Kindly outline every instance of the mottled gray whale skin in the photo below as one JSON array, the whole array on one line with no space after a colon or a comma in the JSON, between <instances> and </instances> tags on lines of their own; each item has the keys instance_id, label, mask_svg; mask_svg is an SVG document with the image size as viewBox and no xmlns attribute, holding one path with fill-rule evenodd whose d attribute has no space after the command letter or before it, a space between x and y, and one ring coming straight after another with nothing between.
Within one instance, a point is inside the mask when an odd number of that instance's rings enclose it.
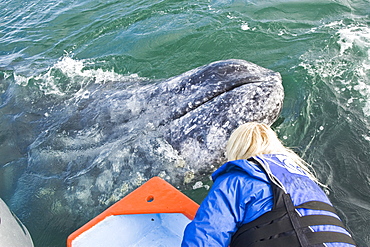
<instances>
[{"instance_id":1,"label":"mottled gray whale skin","mask_svg":"<svg viewBox=\"0 0 370 247\"><path fill-rule=\"evenodd\" d=\"M39 122L40 133L28 148L27 166L18 180L16 188L11 200L13 209L33 232L58 232L63 235L71 232L153 176L159 176L181 189L191 188L194 183L208 177L224 160L224 152L226 141L232 130L241 124L250 121L256 121L272 124L277 118L281 110L284 96L280 74L243 60L223 60L206 65L161 82L151 83L143 82L127 86L116 82L91 85L72 98L62 103Z\"/></svg>"}]
</instances>

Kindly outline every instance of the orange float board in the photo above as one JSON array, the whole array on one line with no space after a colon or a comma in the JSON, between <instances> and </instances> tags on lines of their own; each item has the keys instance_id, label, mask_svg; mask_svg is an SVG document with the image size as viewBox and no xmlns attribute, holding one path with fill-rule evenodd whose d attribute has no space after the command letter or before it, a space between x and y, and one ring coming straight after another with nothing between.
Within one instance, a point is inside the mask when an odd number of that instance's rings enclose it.
<instances>
[{"instance_id":1,"label":"orange float board","mask_svg":"<svg viewBox=\"0 0 370 247\"><path fill-rule=\"evenodd\" d=\"M102 221L107 217L115 215L142 214L171 213L181 213L191 220L193 219L199 206L199 205L167 182L159 177L153 177L141 186L110 207L70 235L67 240L67 247L72 247L72 241L84 232L90 229L97 224Z\"/></svg>"}]
</instances>

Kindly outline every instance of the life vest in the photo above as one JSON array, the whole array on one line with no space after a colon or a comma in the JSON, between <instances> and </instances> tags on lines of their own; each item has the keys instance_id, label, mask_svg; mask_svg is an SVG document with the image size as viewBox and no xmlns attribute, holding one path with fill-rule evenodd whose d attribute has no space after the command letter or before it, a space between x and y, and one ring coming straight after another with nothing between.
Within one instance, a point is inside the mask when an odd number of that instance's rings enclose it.
<instances>
[{"instance_id":1,"label":"life vest","mask_svg":"<svg viewBox=\"0 0 370 247\"><path fill-rule=\"evenodd\" d=\"M274 205L272 210L264 214L255 220L241 226L233 236L230 247L240 247L244 246L253 247L314 247L325 246L324 243L336 242L345 243L356 245L351 237L346 230L336 213L325 193L310 179L306 176L305 172L283 155L265 155L249 159L248 161L256 163L260 165L269 177L272 183L274 199ZM312 231L313 226L325 226L327 225L342 228L342 232L326 230L324 231ZM299 209L309 209L319 213L301 216L298 212Z\"/></svg>"}]
</instances>

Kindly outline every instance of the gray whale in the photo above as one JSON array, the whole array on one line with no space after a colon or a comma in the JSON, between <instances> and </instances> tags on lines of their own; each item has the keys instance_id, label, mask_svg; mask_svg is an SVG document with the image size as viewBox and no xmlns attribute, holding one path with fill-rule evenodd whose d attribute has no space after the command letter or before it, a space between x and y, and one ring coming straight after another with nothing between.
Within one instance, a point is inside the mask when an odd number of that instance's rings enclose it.
<instances>
[{"instance_id":1,"label":"gray whale","mask_svg":"<svg viewBox=\"0 0 370 247\"><path fill-rule=\"evenodd\" d=\"M224 150L226 141L232 130L244 122L257 121L272 124L280 114L284 96L280 74L243 60L223 60L197 68L175 77L159 82L140 82L129 85L113 82L102 84L92 84L81 91L74 97L58 104L52 112L38 121L39 134L27 148L27 165L17 181L16 187L11 199L12 207L32 232L68 234L153 176L160 176L178 188L183 189L191 188L194 183L207 177L224 161Z\"/></svg>"}]
</instances>

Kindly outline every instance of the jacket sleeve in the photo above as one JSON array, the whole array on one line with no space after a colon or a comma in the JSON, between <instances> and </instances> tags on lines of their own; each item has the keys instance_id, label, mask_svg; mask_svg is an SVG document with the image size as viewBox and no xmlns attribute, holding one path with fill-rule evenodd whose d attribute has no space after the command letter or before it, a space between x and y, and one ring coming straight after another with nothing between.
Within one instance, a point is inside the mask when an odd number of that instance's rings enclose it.
<instances>
[{"instance_id":1,"label":"jacket sleeve","mask_svg":"<svg viewBox=\"0 0 370 247\"><path fill-rule=\"evenodd\" d=\"M231 236L236 232L237 228L244 224L246 215L245 208L250 205L256 196L263 196L263 193L255 193L256 183L262 183L244 172L240 171L234 171L223 174L217 178L207 196L201 204L193 221L186 227L182 243L182 247L195 246L228 246L231 240ZM266 188L269 188L264 182Z\"/></svg>"}]
</instances>

